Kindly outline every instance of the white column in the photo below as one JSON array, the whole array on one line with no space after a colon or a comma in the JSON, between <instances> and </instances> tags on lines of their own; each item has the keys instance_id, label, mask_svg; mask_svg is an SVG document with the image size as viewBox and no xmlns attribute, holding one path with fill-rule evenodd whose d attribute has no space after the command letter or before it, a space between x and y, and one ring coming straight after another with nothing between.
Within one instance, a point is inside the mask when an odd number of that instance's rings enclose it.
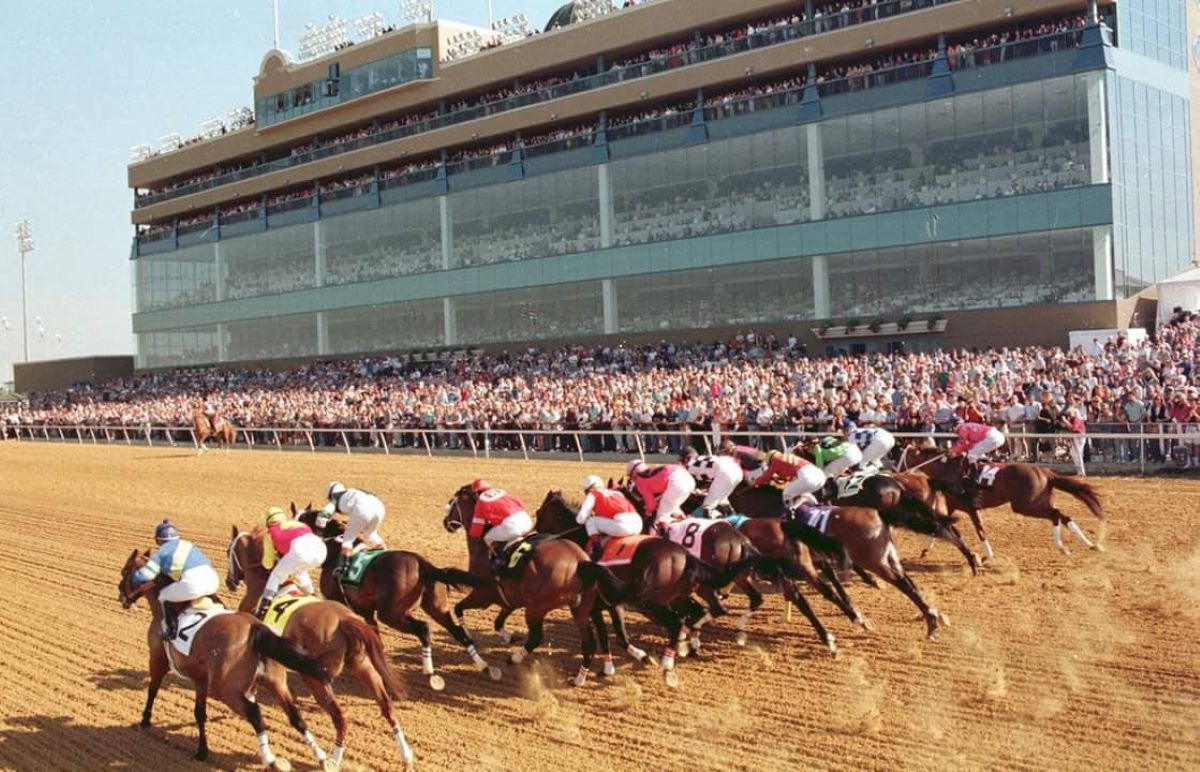
<instances>
[{"instance_id":1,"label":"white column","mask_svg":"<svg viewBox=\"0 0 1200 772\"><path fill-rule=\"evenodd\" d=\"M1093 246L1094 279L1096 300L1114 300L1113 262L1112 247L1112 226L1096 226L1091 229Z\"/></svg>"},{"instance_id":2,"label":"white column","mask_svg":"<svg viewBox=\"0 0 1200 772\"><path fill-rule=\"evenodd\" d=\"M612 279L604 279L602 282L602 296L603 312L604 334L612 334L618 332L618 319L617 300L614 283Z\"/></svg>"},{"instance_id":3,"label":"white column","mask_svg":"<svg viewBox=\"0 0 1200 772\"><path fill-rule=\"evenodd\" d=\"M806 125L807 151L810 203L810 220L817 221L824 219L826 212L826 202L824 172L824 162L822 137L819 123L811 123Z\"/></svg>"},{"instance_id":4,"label":"white column","mask_svg":"<svg viewBox=\"0 0 1200 772\"><path fill-rule=\"evenodd\" d=\"M438 197L441 243L441 252L442 258L441 265L444 270L452 267L453 241L448 196L443 195Z\"/></svg>"},{"instance_id":5,"label":"white column","mask_svg":"<svg viewBox=\"0 0 1200 772\"><path fill-rule=\"evenodd\" d=\"M1103 184L1109 182L1108 152L1107 104L1104 72L1091 72L1086 75L1088 132L1089 136L1089 167L1091 184Z\"/></svg>"},{"instance_id":6,"label":"white column","mask_svg":"<svg viewBox=\"0 0 1200 772\"><path fill-rule=\"evenodd\" d=\"M443 297L443 304L444 328L444 345L448 346L457 345L457 331L454 299L449 297Z\"/></svg>"},{"instance_id":7,"label":"white column","mask_svg":"<svg viewBox=\"0 0 1200 772\"><path fill-rule=\"evenodd\" d=\"M218 361L222 362L227 361L227 355L226 351L227 343L227 330L226 325L222 323L217 323L217 330Z\"/></svg>"},{"instance_id":8,"label":"white column","mask_svg":"<svg viewBox=\"0 0 1200 772\"><path fill-rule=\"evenodd\" d=\"M598 185L600 232L600 244L602 248L612 247L613 236L612 201L611 187L609 173L609 164L605 163L598 166Z\"/></svg>"},{"instance_id":9,"label":"white column","mask_svg":"<svg viewBox=\"0 0 1200 772\"><path fill-rule=\"evenodd\" d=\"M223 245L221 241L217 241L214 245L214 277L215 291L214 300L221 301L225 299L226 276L226 269L223 251Z\"/></svg>"},{"instance_id":10,"label":"white column","mask_svg":"<svg viewBox=\"0 0 1200 772\"><path fill-rule=\"evenodd\" d=\"M314 254L314 286L319 287L324 286L326 271L326 247L323 237L322 224L319 219L313 222Z\"/></svg>"},{"instance_id":11,"label":"white column","mask_svg":"<svg viewBox=\"0 0 1200 772\"><path fill-rule=\"evenodd\" d=\"M820 255L813 258L812 263L812 277L814 293L814 316L818 319L828 318L830 314L830 302L828 269L826 256Z\"/></svg>"},{"instance_id":12,"label":"white column","mask_svg":"<svg viewBox=\"0 0 1200 772\"><path fill-rule=\"evenodd\" d=\"M317 312L316 318L317 332L317 354L324 355L330 354L328 338L328 321L326 312Z\"/></svg>"}]
</instances>

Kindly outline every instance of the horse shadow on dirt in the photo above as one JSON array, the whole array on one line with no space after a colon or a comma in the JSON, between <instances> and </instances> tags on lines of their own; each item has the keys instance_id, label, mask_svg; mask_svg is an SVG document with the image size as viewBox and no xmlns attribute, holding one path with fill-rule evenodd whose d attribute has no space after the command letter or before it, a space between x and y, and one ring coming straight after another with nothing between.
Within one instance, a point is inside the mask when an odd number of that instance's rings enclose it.
<instances>
[{"instance_id":1,"label":"horse shadow on dirt","mask_svg":"<svg viewBox=\"0 0 1200 772\"><path fill-rule=\"evenodd\" d=\"M5 718L9 727L0 731L0 766L16 769L36 769L63 764L77 768L117 768L140 769L154 768L165 760L170 761L172 769L246 768L259 766L257 754L213 750L208 761L203 763L190 759L196 744L194 725L160 724L144 731L135 724L140 716L131 717L130 725L100 727L77 723L71 716L28 715ZM226 720L239 720L233 714L210 716L210 725ZM71 755L84 749L90 758L68 762Z\"/></svg>"}]
</instances>

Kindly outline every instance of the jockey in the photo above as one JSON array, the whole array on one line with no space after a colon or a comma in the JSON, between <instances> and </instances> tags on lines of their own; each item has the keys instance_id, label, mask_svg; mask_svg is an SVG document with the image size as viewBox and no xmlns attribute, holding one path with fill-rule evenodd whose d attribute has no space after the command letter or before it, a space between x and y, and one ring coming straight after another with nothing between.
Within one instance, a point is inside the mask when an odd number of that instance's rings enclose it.
<instances>
[{"instance_id":1,"label":"jockey","mask_svg":"<svg viewBox=\"0 0 1200 772\"><path fill-rule=\"evenodd\" d=\"M666 524L672 519L685 517L681 506L694 491L696 486L695 480L684 467L678 464L671 464L653 467L638 459L633 459L627 465L627 474L644 503L646 516L654 515L656 528L665 533Z\"/></svg>"},{"instance_id":2,"label":"jockey","mask_svg":"<svg viewBox=\"0 0 1200 772\"><path fill-rule=\"evenodd\" d=\"M765 458L765 454L754 447L735 444L732 440L727 439L722 442L719 455L731 457L736 461L745 473L756 472L761 475L761 468ZM746 480L752 479L751 475L747 474Z\"/></svg>"},{"instance_id":3,"label":"jockey","mask_svg":"<svg viewBox=\"0 0 1200 772\"><path fill-rule=\"evenodd\" d=\"M203 404L203 415L207 418L214 433L218 431L219 427L219 421L217 408L213 400L210 399Z\"/></svg>"},{"instance_id":4,"label":"jockey","mask_svg":"<svg viewBox=\"0 0 1200 772\"><path fill-rule=\"evenodd\" d=\"M178 530L167 518L155 528L155 540L158 548L149 561L134 574L133 581L138 585L163 577L167 585L162 587L158 595L163 607L165 628L163 640L173 640L178 633L178 613L174 604L189 603L200 598L216 595L220 580L206 556L192 543L181 539Z\"/></svg>"},{"instance_id":5,"label":"jockey","mask_svg":"<svg viewBox=\"0 0 1200 772\"><path fill-rule=\"evenodd\" d=\"M827 478L824 486L826 499L831 500L836 497L836 479L844 472L862 461L863 457L862 453L858 446L850 441L837 436L830 435L821 439L814 447L813 452L814 463L823 470Z\"/></svg>"},{"instance_id":6,"label":"jockey","mask_svg":"<svg viewBox=\"0 0 1200 772\"><path fill-rule=\"evenodd\" d=\"M378 532L386 513L383 502L375 495L363 490L347 488L339 482L331 482L327 487L328 502L318 515L315 522L318 529L322 531L333 513L347 514L348 520L345 530L340 539L341 547L341 557L336 570L344 571L351 553L364 547L355 548L355 540L361 538L366 548L383 550L385 542Z\"/></svg>"},{"instance_id":7,"label":"jockey","mask_svg":"<svg viewBox=\"0 0 1200 772\"><path fill-rule=\"evenodd\" d=\"M694 447L688 446L683 449L680 460L684 467L698 482L703 481L708 484L708 492L702 504L703 515L711 518L718 507L731 507L728 497L744 478L744 471L736 459L726 456L700 455Z\"/></svg>"},{"instance_id":8,"label":"jockey","mask_svg":"<svg viewBox=\"0 0 1200 772\"><path fill-rule=\"evenodd\" d=\"M966 422L958 424L956 430L959 441L949 450L952 455L966 454L967 461L974 465L989 453L1004 446L1006 439L1002 432L997 428L981 423Z\"/></svg>"},{"instance_id":9,"label":"jockey","mask_svg":"<svg viewBox=\"0 0 1200 772\"><path fill-rule=\"evenodd\" d=\"M865 470L871 468L876 470L880 468L882 460L891 452L895 445L895 437L888 431L878 427L866 427L853 430L850 434L850 439L861 451L862 459L859 466Z\"/></svg>"},{"instance_id":10,"label":"jockey","mask_svg":"<svg viewBox=\"0 0 1200 772\"><path fill-rule=\"evenodd\" d=\"M327 549L324 542L305 524L288 516L280 507L269 507L266 512L265 523L269 532L263 542L263 567L271 569L256 614L262 619L282 584L291 577L306 595L314 595L314 589L308 571L312 569L319 569L326 559Z\"/></svg>"},{"instance_id":11,"label":"jockey","mask_svg":"<svg viewBox=\"0 0 1200 772\"><path fill-rule=\"evenodd\" d=\"M622 492L604 487L602 479L595 475L590 475L585 478L583 486L585 497L576 517L576 522L584 526L592 545L591 553L593 560L597 560L604 541L598 536L620 537L638 535L642 528L642 520L635 507Z\"/></svg>"},{"instance_id":12,"label":"jockey","mask_svg":"<svg viewBox=\"0 0 1200 772\"><path fill-rule=\"evenodd\" d=\"M534 522L523 504L517 498L481 479L477 479L471 483L471 491L477 496L469 532L470 536L483 539L493 557L513 542L531 533L534 529Z\"/></svg>"},{"instance_id":13,"label":"jockey","mask_svg":"<svg viewBox=\"0 0 1200 772\"><path fill-rule=\"evenodd\" d=\"M795 507L801 497L819 490L825 483L826 477L820 468L808 461L792 454L773 450L765 453L766 468L751 484L751 488L770 484L783 485L783 503L790 509Z\"/></svg>"}]
</instances>

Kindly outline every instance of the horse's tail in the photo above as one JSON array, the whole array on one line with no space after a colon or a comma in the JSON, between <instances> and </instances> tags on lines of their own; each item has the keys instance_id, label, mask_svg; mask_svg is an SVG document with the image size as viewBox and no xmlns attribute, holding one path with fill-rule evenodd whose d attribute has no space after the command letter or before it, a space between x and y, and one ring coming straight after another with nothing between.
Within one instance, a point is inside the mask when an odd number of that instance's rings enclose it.
<instances>
[{"instance_id":1,"label":"horse's tail","mask_svg":"<svg viewBox=\"0 0 1200 772\"><path fill-rule=\"evenodd\" d=\"M378 633L358 617L347 615L341 619L338 629L348 640L348 655L354 655L356 649L366 654L373 667L380 677L389 695L394 700L401 700L405 695L405 690L389 665Z\"/></svg>"},{"instance_id":2,"label":"horse's tail","mask_svg":"<svg viewBox=\"0 0 1200 772\"><path fill-rule=\"evenodd\" d=\"M1081 501L1098 520L1103 521L1105 517L1099 497L1095 489L1089 484L1076 477L1064 476L1050 470L1042 470L1048 475L1050 485L1053 489L1062 491Z\"/></svg>"},{"instance_id":3,"label":"horse's tail","mask_svg":"<svg viewBox=\"0 0 1200 772\"><path fill-rule=\"evenodd\" d=\"M822 533L816 529L804 523L793 520L783 520L780 525L786 538L799 541L820 554L840 556L843 552L842 545L836 540Z\"/></svg>"},{"instance_id":4,"label":"horse's tail","mask_svg":"<svg viewBox=\"0 0 1200 772\"><path fill-rule=\"evenodd\" d=\"M314 658L306 654L300 646L276 634L262 623L256 623L251 633L250 642L251 649L260 656L276 661L288 668L301 674L316 678L327 684L330 680L330 676L322 664Z\"/></svg>"},{"instance_id":5,"label":"horse's tail","mask_svg":"<svg viewBox=\"0 0 1200 772\"><path fill-rule=\"evenodd\" d=\"M455 568L437 567L418 555L420 577L422 584L427 585L432 582L440 582L456 589L469 588L477 588L491 584L489 579L477 577L465 571Z\"/></svg>"},{"instance_id":6,"label":"horse's tail","mask_svg":"<svg viewBox=\"0 0 1200 772\"><path fill-rule=\"evenodd\" d=\"M602 600L610 606L615 606L627 601L631 585L625 583L620 580L606 567L590 561L581 561L577 567L577 572L584 590L597 589Z\"/></svg>"},{"instance_id":7,"label":"horse's tail","mask_svg":"<svg viewBox=\"0 0 1200 772\"><path fill-rule=\"evenodd\" d=\"M898 507L880 511L880 516L889 526L902 528L920 534L932 536L940 533L954 525L955 521L954 517L937 514L924 502L906 491L901 495Z\"/></svg>"}]
</instances>

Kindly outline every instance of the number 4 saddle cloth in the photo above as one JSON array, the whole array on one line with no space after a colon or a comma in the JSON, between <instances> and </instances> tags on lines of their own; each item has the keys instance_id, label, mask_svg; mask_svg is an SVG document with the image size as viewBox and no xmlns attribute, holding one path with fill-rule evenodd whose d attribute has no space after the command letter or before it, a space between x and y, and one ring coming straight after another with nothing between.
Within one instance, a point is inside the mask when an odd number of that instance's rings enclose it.
<instances>
[{"instance_id":1,"label":"number 4 saddle cloth","mask_svg":"<svg viewBox=\"0 0 1200 772\"><path fill-rule=\"evenodd\" d=\"M321 600L314 596L305 595L297 588L291 587L285 592L281 593L274 598L267 611L263 621L275 633L282 636L293 614L302 607Z\"/></svg>"}]
</instances>

